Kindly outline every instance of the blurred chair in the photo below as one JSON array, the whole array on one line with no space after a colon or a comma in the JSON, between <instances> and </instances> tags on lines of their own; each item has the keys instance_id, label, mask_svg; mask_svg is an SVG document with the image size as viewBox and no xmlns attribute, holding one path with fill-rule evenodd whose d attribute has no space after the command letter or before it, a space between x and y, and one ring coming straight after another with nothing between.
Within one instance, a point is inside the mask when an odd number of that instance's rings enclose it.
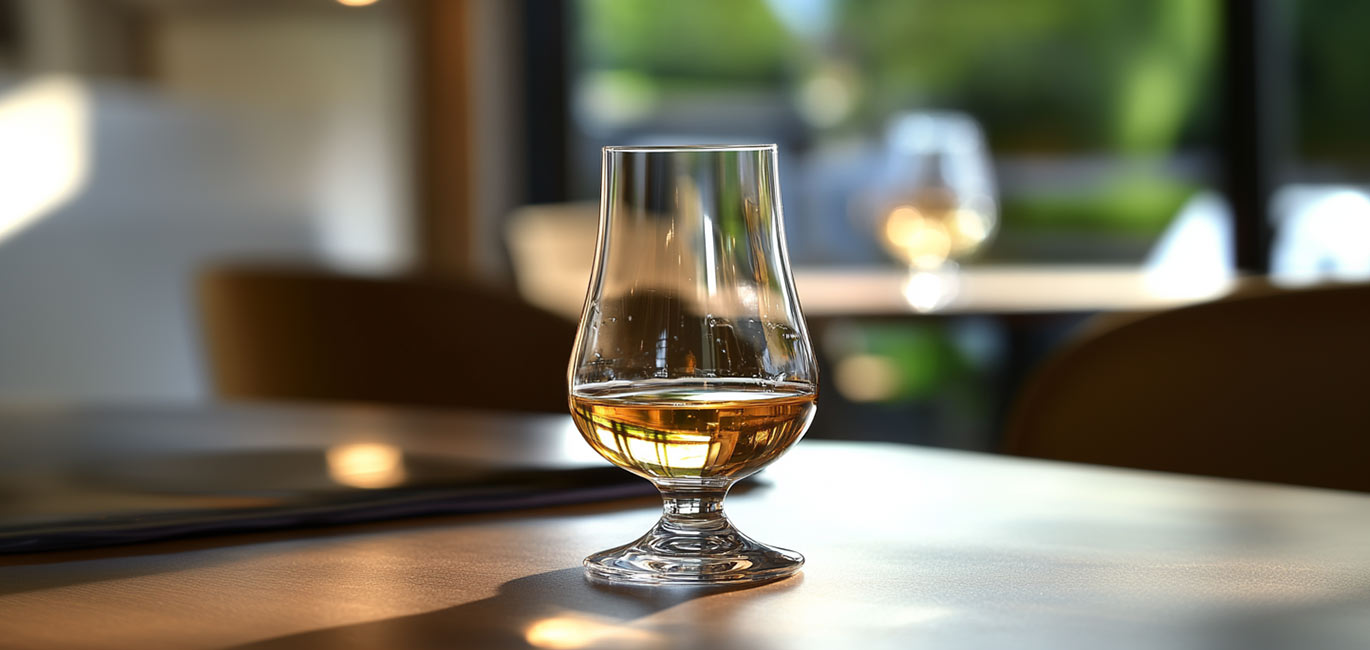
<instances>
[{"instance_id":1,"label":"blurred chair","mask_svg":"<svg viewBox=\"0 0 1370 650\"><path fill-rule=\"evenodd\" d=\"M306 269L229 267L210 270L199 278L199 301L212 382L217 396L236 399L357 401L408 405L566 412L566 371L575 332L575 323L522 302L511 293L447 279L418 278L386 279L347 276Z\"/></svg>"},{"instance_id":2,"label":"blurred chair","mask_svg":"<svg viewBox=\"0 0 1370 650\"><path fill-rule=\"evenodd\" d=\"M505 234L520 293L533 304L558 314L578 319L583 306L597 241L599 216L599 202L530 205L522 207L511 214Z\"/></svg>"},{"instance_id":3,"label":"blurred chair","mask_svg":"<svg viewBox=\"0 0 1370 650\"><path fill-rule=\"evenodd\" d=\"M1060 460L1365 491L1370 491L1370 308L1370 285L1346 285L1299 290L1261 289L1245 295L1129 319L1113 318L1079 338L1046 363L1024 391L1009 421L1005 444L1009 453Z\"/></svg>"}]
</instances>

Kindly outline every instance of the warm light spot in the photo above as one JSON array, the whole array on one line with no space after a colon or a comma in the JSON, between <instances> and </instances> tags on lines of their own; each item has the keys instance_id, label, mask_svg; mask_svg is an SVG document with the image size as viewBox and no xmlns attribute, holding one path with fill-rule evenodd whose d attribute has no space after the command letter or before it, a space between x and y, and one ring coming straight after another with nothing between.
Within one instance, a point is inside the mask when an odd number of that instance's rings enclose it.
<instances>
[{"instance_id":1,"label":"warm light spot","mask_svg":"<svg viewBox=\"0 0 1370 650\"><path fill-rule=\"evenodd\" d=\"M337 0L340 4L351 7L358 7L371 5L379 0Z\"/></svg>"},{"instance_id":2,"label":"warm light spot","mask_svg":"<svg viewBox=\"0 0 1370 650\"><path fill-rule=\"evenodd\" d=\"M959 254L968 253L974 250L988 238L991 225L990 220L986 214L979 210L962 208L955 211L952 221L952 227L954 234L953 253Z\"/></svg>"},{"instance_id":3,"label":"warm light spot","mask_svg":"<svg viewBox=\"0 0 1370 650\"><path fill-rule=\"evenodd\" d=\"M932 312L947 306L958 292L958 276L953 264L951 269L945 269L941 272L915 271L910 274L903 287L902 293L907 303L915 310L921 312Z\"/></svg>"},{"instance_id":4,"label":"warm light spot","mask_svg":"<svg viewBox=\"0 0 1370 650\"><path fill-rule=\"evenodd\" d=\"M562 616L543 619L534 622L525 631L526 642L534 647L554 649L574 649L607 642L644 644L653 639L653 635L643 630L635 629L607 621L578 616Z\"/></svg>"},{"instance_id":5,"label":"warm light spot","mask_svg":"<svg viewBox=\"0 0 1370 650\"><path fill-rule=\"evenodd\" d=\"M933 606L910 606L901 608L890 613L882 622L887 627L897 629L911 627L923 626L955 614L954 610L946 608Z\"/></svg>"},{"instance_id":6,"label":"warm light spot","mask_svg":"<svg viewBox=\"0 0 1370 650\"><path fill-rule=\"evenodd\" d=\"M898 245L910 238L918 229L922 228L924 219L920 211L912 206L902 205L891 210L886 219L884 233L887 240L894 245Z\"/></svg>"},{"instance_id":7,"label":"warm light spot","mask_svg":"<svg viewBox=\"0 0 1370 650\"><path fill-rule=\"evenodd\" d=\"M41 219L72 199L86 183L90 164L89 138L90 102L87 91L76 81L65 77L43 77L21 84L0 98L0 188L0 242Z\"/></svg>"},{"instance_id":8,"label":"warm light spot","mask_svg":"<svg viewBox=\"0 0 1370 650\"><path fill-rule=\"evenodd\" d=\"M900 386L900 370L891 359L882 356L862 354L856 354L841 359L835 366L835 384L839 392L851 402L874 402L885 401L895 397Z\"/></svg>"},{"instance_id":9,"label":"warm light spot","mask_svg":"<svg viewBox=\"0 0 1370 650\"><path fill-rule=\"evenodd\" d=\"M528 627L525 636L528 643L537 647L558 649L579 648L585 646L593 640L593 627L587 622L569 618L550 618L537 621Z\"/></svg>"},{"instance_id":10,"label":"warm light spot","mask_svg":"<svg viewBox=\"0 0 1370 650\"><path fill-rule=\"evenodd\" d=\"M348 486L369 489L393 487L403 482L406 477L402 451L393 445L378 443L352 443L329 448L326 453L327 467L330 478L336 482Z\"/></svg>"},{"instance_id":11,"label":"warm light spot","mask_svg":"<svg viewBox=\"0 0 1370 650\"><path fill-rule=\"evenodd\" d=\"M902 205L890 211L885 220L883 235L888 248L905 262L917 268L935 268L947 261L952 249L952 240L945 224L938 220L928 218L914 206Z\"/></svg>"}]
</instances>

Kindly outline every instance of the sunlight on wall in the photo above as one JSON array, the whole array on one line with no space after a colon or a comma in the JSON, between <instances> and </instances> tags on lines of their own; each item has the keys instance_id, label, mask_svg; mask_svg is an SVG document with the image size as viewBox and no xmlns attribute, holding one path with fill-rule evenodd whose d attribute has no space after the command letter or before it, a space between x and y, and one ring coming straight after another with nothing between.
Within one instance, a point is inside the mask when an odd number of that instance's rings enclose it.
<instances>
[{"instance_id":1,"label":"sunlight on wall","mask_svg":"<svg viewBox=\"0 0 1370 650\"><path fill-rule=\"evenodd\" d=\"M86 183L90 169L90 98L85 88L71 77L46 76L22 83L0 96L0 172L0 243L40 220L76 196Z\"/></svg>"}]
</instances>

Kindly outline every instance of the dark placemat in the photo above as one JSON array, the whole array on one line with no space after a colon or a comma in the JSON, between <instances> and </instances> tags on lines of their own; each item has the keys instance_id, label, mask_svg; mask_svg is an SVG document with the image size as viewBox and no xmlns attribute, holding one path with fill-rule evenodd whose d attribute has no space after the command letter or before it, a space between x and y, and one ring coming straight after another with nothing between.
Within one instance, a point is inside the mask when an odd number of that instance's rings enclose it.
<instances>
[{"instance_id":1,"label":"dark placemat","mask_svg":"<svg viewBox=\"0 0 1370 650\"><path fill-rule=\"evenodd\" d=\"M353 523L414 516L476 513L590 502L656 494L651 483L615 467L544 469L494 467L438 458L387 455L385 449L364 450L349 467L348 459L328 458L323 450L267 450L204 454L165 455L68 468L60 472L20 473L0 479L0 553L24 553L142 542L188 536Z\"/></svg>"}]
</instances>

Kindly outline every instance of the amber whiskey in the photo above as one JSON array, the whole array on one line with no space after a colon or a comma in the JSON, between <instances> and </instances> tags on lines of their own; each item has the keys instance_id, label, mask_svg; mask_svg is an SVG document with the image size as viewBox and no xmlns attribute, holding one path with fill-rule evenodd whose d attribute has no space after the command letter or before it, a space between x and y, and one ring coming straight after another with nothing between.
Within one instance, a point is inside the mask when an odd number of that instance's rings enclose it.
<instances>
[{"instance_id":1,"label":"amber whiskey","mask_svg":"<svg viewBox=\"0 0 1370 650\"><path fill-rule=\"evenodd\" d=\"M804 434L815 412L815 391L808 384L741 380L700 380L692 379L581 387L571 395L571 413L582 435L600 454L618 466L649 478L740 478L753 473L782 454Z\"/></svg>"}]
</instances>

